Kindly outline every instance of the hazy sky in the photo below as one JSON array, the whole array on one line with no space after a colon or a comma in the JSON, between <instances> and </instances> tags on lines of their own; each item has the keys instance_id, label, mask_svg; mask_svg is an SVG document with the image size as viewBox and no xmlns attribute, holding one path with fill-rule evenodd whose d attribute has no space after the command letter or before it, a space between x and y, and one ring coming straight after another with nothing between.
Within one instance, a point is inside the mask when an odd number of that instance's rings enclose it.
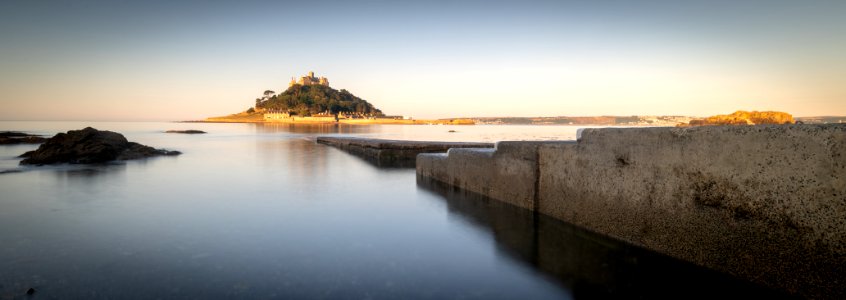
<instances>
[{"instance_id":1,"label":"hazy sky","mask_svg":"<svg viewBox=\"0 0 846 300\"><path fill-rule=\"evenodd\" d=\"M709 115L740 110L782 110L798 116L823 115L846 115L846 1L600 1L297 1L292 3L235 1L28 1L0 0L0 120L173 120L196 119L246 110L265 89L284 90L291 77L311 72L328 77L333 88L344 88L389 113L423 118L465 116L645 115L650 114Z\"/></svg>"}]
</instances>

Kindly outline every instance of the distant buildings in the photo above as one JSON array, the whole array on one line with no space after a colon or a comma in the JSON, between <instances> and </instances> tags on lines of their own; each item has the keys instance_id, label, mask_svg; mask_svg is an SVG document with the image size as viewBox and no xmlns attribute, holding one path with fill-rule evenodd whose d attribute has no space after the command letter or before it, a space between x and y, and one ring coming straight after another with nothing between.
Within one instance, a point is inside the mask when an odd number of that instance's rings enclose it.
<instances>
[{"instance_id":1,"label":"distant buildings","mask_svg":"<svg viewBox=\"0 0 846 300\"><path fill-rule=\"evenodd\" d=\"M314 76L314 71L310 71L307 76L303 76L296 80L292 77L288 87L290 87L296 84L303 85L318 85L329 86L328 78L324 77L320 77L318 78Z\"/></svg>"},{"instance_id":2,"label":"distant buildings","mask_svg":"<svg viewBox=\"0 0 846 300\"><path fill-rule=\"evenodd\" d=\"M290 123L299 122L317 122L321 123L330 122L338 122L338 115L327 111L322 113L316 114L309 116L301 116L293 115L289 112L285 110L267 110L263 115L265 121L274 122L292 122Z\"/></svg>"}]
</instances>

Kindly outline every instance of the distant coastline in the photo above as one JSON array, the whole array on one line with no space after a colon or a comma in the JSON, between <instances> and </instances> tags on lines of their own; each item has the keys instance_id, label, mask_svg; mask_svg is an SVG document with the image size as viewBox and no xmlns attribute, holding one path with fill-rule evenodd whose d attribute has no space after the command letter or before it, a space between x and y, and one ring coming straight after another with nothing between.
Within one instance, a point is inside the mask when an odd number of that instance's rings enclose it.
<instances>
[{"instance_id":1,"label":"distant coastline","mask_svg":"<svg viewBox=\"0 0 846 300\"><path fill-rule=\"evenodd\" d=\"M335 121L313 121L293 118L289 120L266 120L262 113L248 113L244 112L227 116L213 117L202 120L196 120L178 121L185 123L264 123L295 124L339 124L362 125L382 124L397 125L582 125L605 126L674 126L690 122L698 117L684 116L588 116L570 117L566 116L550 117L470 117L435 119L398 119L384 118L362 119L342 119ZM846 116L811 116L807 117L796 117L795 120L808 124L846 123Z\"/></svg>"},{"instance_id":2,"label":"distant coastline","mask_svg":"<svg viewBox=\"0 0 846 300\"><path fill-rule=\"evenodd\" d=\"M244 112L227 116L215 117L211 117L204 120L181 121L188 123L257 123L280 124L338 124L361 125L387 124L392 125L474 125L475 121L468 118L456 118L429 120L421 119L378 118L337 119L323 118L294 117L282 119L269 119L265 118L264 114L256 112L252 113Z\"/></svg>"},{"instance_id":3,"label":"distant coastline","mask_svg":"<svg viewBox=\"0 0 846 300\"><path fill-rule=\"evenodd\" d=\"M534 125L582 125L605 126L676 126L687 123L698 118L690 116L585 116L571 117L567 116L547 117L469 117L434 119L405 119L383 118L359 119L343 119L328 121L319 121L297 118L274 120L265 119L262 113L251 113L243 112L227 116L213 117L201 120L180 121L190 123L270 123L293 124L339 124L362 125L382 124L405 125ZM795 120L807 124L846 123L846 116L811 116L807 117L795 117Z\"/></svg>"},{"instance_id":4,"label":"distant coastline","mask_svg":"<svg viewBox=\"0 0 846 300\"><path fill-rule=\"evenodd\" d=\"M831 116L813 117L794 117L788 113L772 111L737 111L731 114L713 116L705 118L678 115L624 116L563 116L541 117L468 117L433 119L415 119L408 117L387 115L366 100L358 97L344 89L337 90L329 86L329 78L322 76L317 76L311 71L304 76L292 77L286 89L281 94L269 89L262 92L260 97L256 98L253 106L239 113L187 122L220 123L272 123L295 124L341 124L360 125L383 124L406 125L561 125L588 126L619 126L676 127L712 125L792 124L797 123L817 124L846 122L846 117Z\"/></svg>"}]
</instances>

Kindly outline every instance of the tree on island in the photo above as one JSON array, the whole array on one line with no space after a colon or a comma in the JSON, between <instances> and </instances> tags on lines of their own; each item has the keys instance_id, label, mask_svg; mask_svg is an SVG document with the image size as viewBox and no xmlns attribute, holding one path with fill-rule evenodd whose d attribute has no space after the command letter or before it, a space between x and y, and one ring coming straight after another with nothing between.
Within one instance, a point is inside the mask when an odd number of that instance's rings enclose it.
<instances>
[{"instance_id":1,"label":"tree on island","mask_svg":"<svg viewBox=\"0 0 846 300\"><path fill-rule=\"evenodd\" d=\"M339 91L327 86L321 85L304 85L294 84L285 91L281 93L268 97L262 101L257 100L256 105L256 109L262 109L282 111L286 111L296 115L305 116L322 113L327 111L333 114L342 113L346 113L357 114L367 116L382 116L383 113L365 100L357 97L343 89Z\"/></svg>"}]
</instances>

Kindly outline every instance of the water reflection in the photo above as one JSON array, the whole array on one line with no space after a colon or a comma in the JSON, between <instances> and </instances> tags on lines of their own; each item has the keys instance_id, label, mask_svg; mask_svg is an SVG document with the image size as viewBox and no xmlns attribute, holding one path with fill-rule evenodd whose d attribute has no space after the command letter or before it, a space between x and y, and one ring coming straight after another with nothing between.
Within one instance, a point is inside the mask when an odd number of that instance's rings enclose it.
<instances>
[{"instance_id":1,"label":"water reflection","mask_svg":"<svg viewBox=\"0 0 846 300\"><path fill-rule=\"evenodd\" d=\"M19 165L20 160L23 160L19 156L24 153L36 149L39 145L26 144L22 145L0 145L0 174L13 173L24 171Z\"/></svg>"},{"instance_id":2,"label":"water reflection","mask_svg":"<svg viewBox=\"0 0 846 300\"><path fill-rule=\"evenodd\" d=\"M507 140L575 140L578 126L563 126L477 125L470 126L466 125L377 125L321 124L257 123L259 124L249 124L258 134L277 133L290 133L314 137L320 135L354 135L363 137L389 139L425 141L487 142L493 142Z\"/></svg>"},{"instance_id":3,"label":"water reflection","mask_svg":"<svg viewBox=\"0 0 846 300\"><path fill-rule=\"evenodd\" d=\"M327 148L317 145L311 140L300 138L286 138L288 139L260 140L256 140L256 161L259 166L266 169L271 172L278 171L294 177L298 180L311 180L325 177L330 166L326 153Z\"/></svg>"},{"instance_id":4,"label":"water reflection","mask_svg":"<svg viewBox=\"0 0 846 300\"><path fill-rule=\"evenodd\" d=\"M277 123L257 123L255 128L257 133L290 133L314 135L329 134L346 134L371 133L375 130L379 129L381 127L371 126L336 124L299 124Z\"/></svg>"},{"instance_id":5,"label":"water reflection","mask_svg":"<svg viewBox=\"0 0 846 300\"><path fill-rule=\"evenodd\" d=\"M518 261L533 267L555 280L572 292L574 297L587 299L615 297L634 298L696 298L707 299L751 296L771 298L787 298L784 294L735 279L731 277L648 251L581 229L563 222L475 194L463 191L433 180L417 176L417 184L421 189L440 195L447 205L450 215L492 234L501 253Z\"/></svg>"},{"instance_id":6,"label":"water reflection","mask_svg":"<svg viewBox=\"0 0 846 300\"><path fill-rule=\"evenodd\" d=\"M0 169L0 174L8 174L32 171L49 171L48 174L56 175L58 179L82 179L89 180L95 177L110 175L115 175L116 172L120 172L125 170L126 166L124 162L112 162L112 163L88 165L76 165L66 164L50 166L49 165L31 166L18 166L11 168ZM22 159L16 158L13 162L17 163ZM139 164L145 163L140 160Z\"/></svg>"},{"instance_id":7,"label":"water reflection","mask_svg":"<svg viewBox=\"0 0 846 300\"><path fill-rule=\"evenodd\" d=\"M60 180L73 180L86 181L90 182L101 176L116 176L125 171L126 169L126 164L122 162L116 162L116 163L85 165L66 165L54 168L54 172L50 172L53 174ZM143 164L144 160L138 162L138 164Z\"/></svg>"}]
</instances>

